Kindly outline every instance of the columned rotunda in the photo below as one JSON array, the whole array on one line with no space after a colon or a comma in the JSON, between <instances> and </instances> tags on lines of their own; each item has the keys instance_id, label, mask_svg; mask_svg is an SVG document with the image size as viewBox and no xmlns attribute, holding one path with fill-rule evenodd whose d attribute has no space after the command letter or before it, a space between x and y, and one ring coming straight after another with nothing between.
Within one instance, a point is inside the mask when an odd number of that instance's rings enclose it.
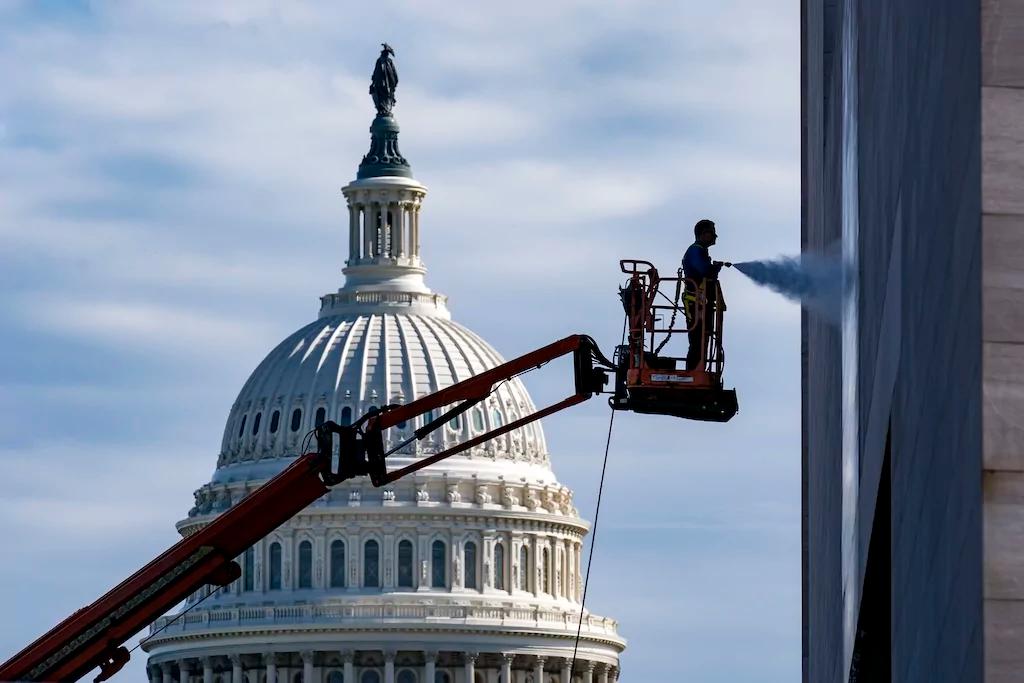
<instances>
[{"instance_id":1,"label":"columned rotunda","mask_svg":"<svg viewBox=\"0 0 1024 683\"><path fill-rule=\"evenodd\" d=\"M343 483L237 558L243 576L223 590L204 589L188 600L183 618L165 617L154 624L144 646L151 683L603 683L619 679L618 656L625 647L614 620L585 613L575 669L570 669L582 595L581 549L588 526L572 505L572 493L554 476L539 422L464 452L379 490L362 478ZM326 419L346 423L381 404L409 402L504 362L497 352L477 335L451 320L445 297L427 288L420 253L420 212L428 189L416 181L398 149L398 125L392 114L379 109L371 129L371 149L360 164L357 178L342 189L348 205L348 251L343 288L322 297L319 317L284 340L255 369L230 410L213 479L195 492L195 505L177 527L182 536L192 534L279 472L300 452L304 435ZM490 399L388 459L396 468L534 411L522 382L513 380L501 386ZM397 445L422 423L417 420L388 431L387 442Z\"/></svg>"}]
</instances>

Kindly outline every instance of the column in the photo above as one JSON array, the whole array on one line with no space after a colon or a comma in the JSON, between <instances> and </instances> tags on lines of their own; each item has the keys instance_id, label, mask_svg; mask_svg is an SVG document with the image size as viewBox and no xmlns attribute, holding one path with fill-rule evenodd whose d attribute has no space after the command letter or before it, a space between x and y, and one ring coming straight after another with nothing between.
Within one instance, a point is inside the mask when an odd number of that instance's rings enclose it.
<instances>
[{"instance_id":1,"label":"column","mask_svg":"<svg viewBox=\"0 0 1024 683\"><path fill-rule=\"evenodd\" d=\"M366 260L373 256L372 242L374 233L374 210L372 202L363 204L363 225L362 236L363 240L362 259Z\"/></svg>"},{"instance_id":2,"label":"column","mask_svg":"<svg viewBox=\"0 0 1024 683\"><path fill-rule=\"evenodd\" d=\"M595 664L593 661L584 662L584 670L583 683L593 683L593 675Z\"/></svg>"},{"instance_id":3,"label":"column","mask_svg":"<svg viewBox=\"0 0 1024 683\"><path fill-rule=\"evenodd\" d=\"M277 670L276 663L276 655L273 653L265 653L263 658L266 669L266 679L265 683L276 683Z\"/></svg>"},{"instance_id":4,"label":"column","mask_svg":"<svg viewBox=\"0 0 1024 683\"><path fill-rule=\"evenodd\" d=\"M232 683L243 683L243 672L240 654L233 654L228 657L232 665Z\"/></svg>"},{"instance_id":5,"label":"column","mask_svg":"<svg viewBox=\"0 0 1024 683\"><path fill-rule=\"evenodd\" d=\"M351 202L348 204L349 218L349 264L353 264L359 259L359 221L358 206Z\"/></svg>"},{"instance_id":6,"label":"column","mask_svg":"<svg viewBox=\"0 0 1024 683\"><path fill-rule=\"evenodd\" d=\"M190 666L188 661L184 659L178 660L179 672L179 683L189 683L190 670Z\"/></svg>"},{"instance_id":7,"label":"column","mask_svg":"<svg viewBox=\"0 0 1024 683\"><path fill-rule=\"evenodd\" d=\"M395 651L389 650L384 652L385 663L384 672L384 683L395 683Z\"/></svg>"},{"instance_id":8,"label":"column","mask_svg":"<svg viewBox=\"0 0 1024 683\"><path fill-rule=\"evenodd\" d=\"M214 672L213 669L213 662L211 657L203 657L201 660L203 672L203 683L213 683Z\"/></svg>"},{"instance_id":9,"label":"column","mask_svg":"<svg viewBox=\"0 0 1024 683\"><path fill-rule=\"evenodd\" d=\"M342 651L343 669L343 678L346 683L355 683L354 666L354 652L350 651Z\"/></svg>"},{"instance_id":10,"label":"column","mask_svg":"<svg viewBox=\"0 0 1024 683\"><path fill-rule=\"evenodd\" d=\"M599 683L609 683L609 672L610 666L603 664L600 666L598 679Z\"/></svg>"},{"instance_id":11,"label":"column","mask_svg":"<svg viewBox=\"0 0 1024 683\"><path fill-rule=\"evenodd\" d=\"M532 583L532 592L535 597L539 597L542 592L542 568L543 564L542 551L542 547L539 536L533 536L532 538L530 558L531 562L530 572L532 573L531 577Z\"/></svg>"},{"instance_id":12,"label":"column","mask_svg":"<svg viewBox=\"0 0 1024 683\"><path fill-rule=\"evenodd\" d=\"M572 660L569 658L563 658L560 676L560 683L571 683L571 674Z\"/></svg>"},{"instance_id":13,"label":"column","mask_svg":"<svg viewBox=\"0 0 1024 683\"><path fill-rule=\"evenodd\" d=\"M411 237L410 254L417 257L420 253L419 234L419 213L420 205L417 200L413 205L411 212L411 220L412 224L411 233Z\"/></svg>"},{"instance_id":14,"label":"column","mask_svg":"<svg viewBox=\"0 0 1024 683\"><path fill-rule=\"evenodd\" d=\"M160 664L162 676L162 683L173 683L172 670L172 664L169 662L167 662Z\"/></svg>"},{"instance_id":15,"label":"column","mask_svg":"<svg viewBox=\"0 0 1024 683\"><path fill-rule=\"evenodd\" d=\"M401 237L401 219L400 206L398 202L389 202L388 206L391 217L390 232L390 245L389 254L391 258L397 259L400 253Z\"/></svg>"},{"instance_id":16,"label":"column","mask_svg":"<svg viewBox=\"0 0 1024 683\"><path fill-rule=\"evenodd\" d=\"M547 658L540 656L535 657L534 670L534 680L543 683L546 681L544 674L544 667L546 659Z\"/></svg>"},{"instance_id":17,"label":"column","mask_svg":"<svg viewBox=\"0 0 1024 683\"><path fill-rule=\"evenodd\" d=\"M406 228L407 223L405 214L406 210L406 204L403 200L396 203L396 213L395 217L397 226L397 242L393 247L393 254L396 258L406 256L407 247ZM433 681L428 682L433 683Z\"/></svg>"},{"instance_id":18,"label":"column","mask_svg":"<svg viewBox=\"0 0 1024 683\"><path fill-rule=\"evenodd\" d=\"M501 657L502 659L502 675L501 679L502 683L512 683L512 665L515 655L511 653L502 653Z\"/></svg>"},{"instance_id":19,"label":"column","mask_svg":"<svg viewBox=\"0 0 1024 683\"><path fill-rule=\"evenodd\" d=\"M315 683L313 674L314 654L312 651L305 650L300 653L303 663L303 683Z\"/></svg>"},{"instance_id":20,"label":"column","mask_svg":"<svg viewBox=\"0 0 1024 683\"><path fill-rule=\"evenodd\" d=\"M475 662L479 654L475 652L464 652L465 664L464 666L465 678L466 683L474 683L475 675Z\"/></svg>"},{"instance_id":21,"label":"column","mask_svg":"<svg viewBox=\"0 0 1024 683\"><path fill-rule=\"evenodd\" d=\"M434 683L435 679L436 665L437 652L428 651L423 654L425 654L424 683Z\"/></svg>"}]
</instances>

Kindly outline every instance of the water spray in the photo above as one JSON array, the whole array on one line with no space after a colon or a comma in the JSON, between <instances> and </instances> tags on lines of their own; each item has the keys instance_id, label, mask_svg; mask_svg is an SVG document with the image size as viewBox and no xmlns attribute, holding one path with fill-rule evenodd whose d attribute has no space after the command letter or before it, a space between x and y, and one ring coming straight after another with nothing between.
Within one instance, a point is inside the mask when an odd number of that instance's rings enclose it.
<instances>
[{"instance_id":1,"label":"water spray","mask_svg":"<svg viewBox=\"0 0 1024 683\"><path fill-rule=\"evenodd\" d=\"M841 258L826 255L803 254L795 257L784 256L768 260L758 260L735 263L734 267L757 284L770 289L793 301L834 321L839 319L844 288L844 270Z\"/></svg>"}]
</instances>

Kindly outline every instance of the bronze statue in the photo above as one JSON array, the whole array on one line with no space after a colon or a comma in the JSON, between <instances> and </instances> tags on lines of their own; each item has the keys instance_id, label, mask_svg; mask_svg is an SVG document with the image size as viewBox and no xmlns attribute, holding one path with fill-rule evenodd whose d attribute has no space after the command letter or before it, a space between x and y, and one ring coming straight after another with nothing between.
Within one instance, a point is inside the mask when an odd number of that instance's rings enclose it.
<instances>
[{"instance_id":1,"label":"bronze statue","mask_svg":"<svg viewBox=\"0 0 1024 683\"><path fill-rule=\"evenodd\" d=\"M374 102L378 116L390 116L392 109L396 102L394 94L398 81L397 71L391 58L394 54L393 49L386 43L382 43L382 51L376 62L372 76L369 92Z\"/></svg>"}]
</instances>

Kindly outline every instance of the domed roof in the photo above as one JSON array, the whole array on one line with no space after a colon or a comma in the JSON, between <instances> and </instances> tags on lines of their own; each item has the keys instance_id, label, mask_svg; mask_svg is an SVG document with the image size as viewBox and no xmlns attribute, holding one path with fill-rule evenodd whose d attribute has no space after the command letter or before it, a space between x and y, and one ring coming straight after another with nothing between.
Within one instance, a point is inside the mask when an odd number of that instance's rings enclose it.
<instances>
[{"instance_id":1,"label":"domed roof","mask_svg":"<svg viewBox=\"0 0 1024 683\"><path fill-rule=\"evenodd\" d=\"M327 419L344 423L365 414L372 407L390 403L406 403L470 377L505 361L501 356L475 333L443 316L426 314L376 312L327 315L297 331L278 345L252 373L232 407L224 433L218 470L299 454L304 436L320 421ZM532 412L534 407L521 381L514 379L500 385L490 399L394 456L397 467L400 459L429 454ZM493 439L461 456L507 461L548 468L548 458L543 434L538 422ZM388 430L385 441L393 446L408 437L425 419ZM245 475L252 478L261 470L270 475L285 463L268 464Z\"/></svg>"}]
</instances>

